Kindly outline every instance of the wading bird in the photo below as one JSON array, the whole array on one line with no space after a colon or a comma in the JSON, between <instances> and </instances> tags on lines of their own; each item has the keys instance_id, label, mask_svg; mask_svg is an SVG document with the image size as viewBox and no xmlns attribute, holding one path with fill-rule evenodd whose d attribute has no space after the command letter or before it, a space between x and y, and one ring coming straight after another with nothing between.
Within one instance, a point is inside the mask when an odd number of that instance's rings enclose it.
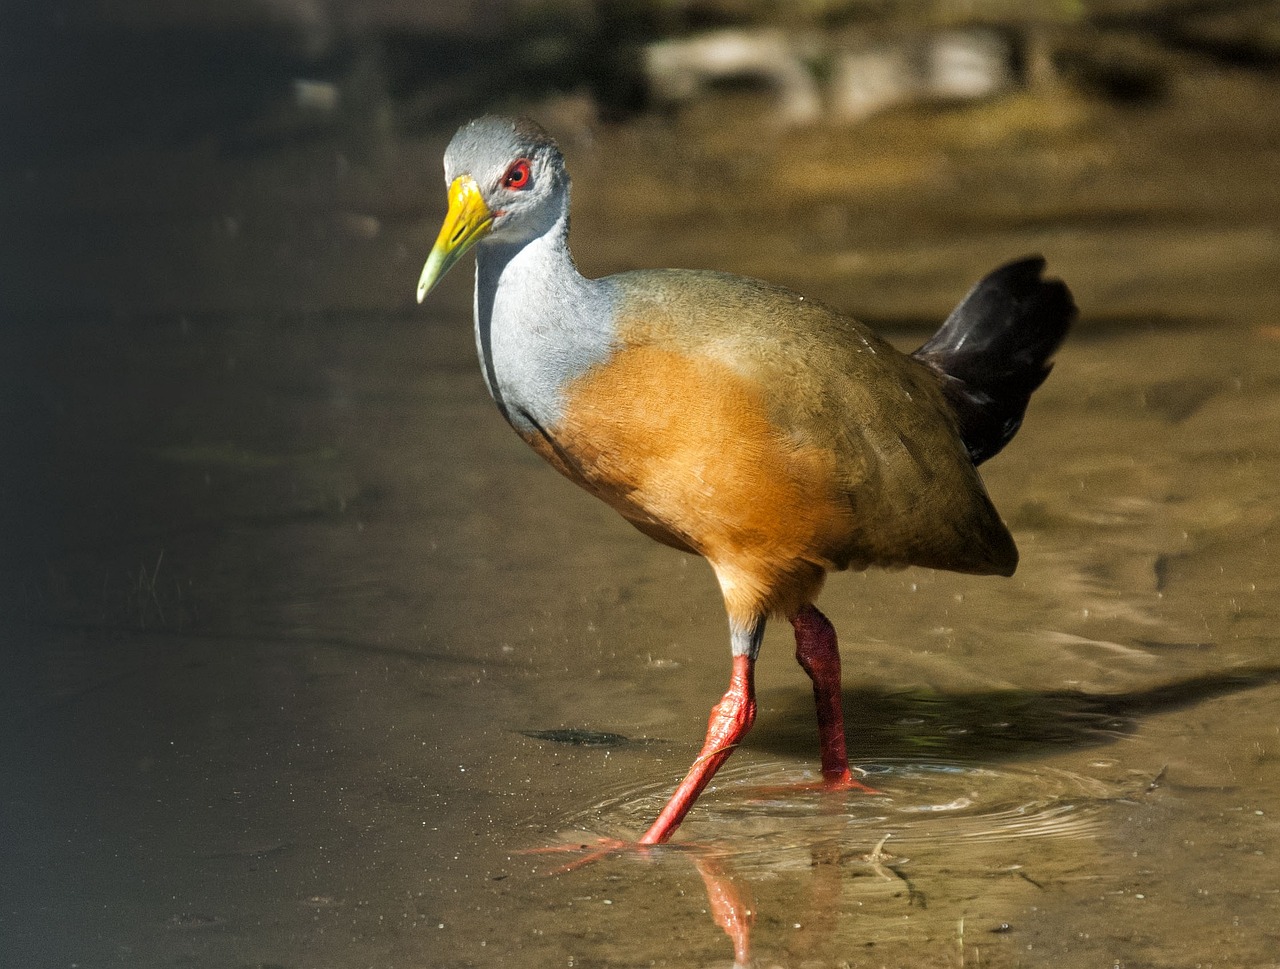
<instances>
[{"instance_id":1,"label":"wading bird","mask_svg":"<svg viewBox=\"0 0 1280 969\"><path fill-rule=\"evenodd\" d=\"M837 789L863 786L850 775L843 725L840 665L835 630L813 603L828 571L914 565L973 574L1011 575L1019 557L1013 540L991 502L975 467L1011 440L1076 312L1066 285L1042 278L1044 259L1028 258L1003 266L979 281L928 342L907 356L857 322L785 288L720 272L646 269L589 280L579 273L567 248L571 181L555 141L533 122L484 116L458 129L444 156L449 211L417 285L419 303L463 253L476 248L475 329L484 377L502 415L531 447L561 473L609 505L647 537L708 559L719 583L729 621L732 669L728 690L713 708L703 749L640 843L665 843L755 720L753 669L768 617L786 617L795 630L797 659L814 683L824 785Z\"/></svg>"}]
</instances>

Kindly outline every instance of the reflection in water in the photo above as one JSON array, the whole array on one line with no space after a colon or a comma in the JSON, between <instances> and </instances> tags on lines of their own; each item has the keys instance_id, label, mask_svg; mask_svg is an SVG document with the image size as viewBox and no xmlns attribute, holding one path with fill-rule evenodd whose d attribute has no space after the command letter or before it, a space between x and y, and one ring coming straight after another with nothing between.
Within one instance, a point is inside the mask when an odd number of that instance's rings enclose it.
<instances>
[{"instance_id":1,"label":"reflection in water","mask_svg":"<svg viewBox=\"0 0 1280 969\"><path fill-rule=\"evenodd\" d=\"M713 851L695 851L690 856L704 884L712 917L729 938L733 947L735 969L752 965L750 935L754 917L749 886L734 877L731 864Z\"/></svg>"},{"instance_id":2,"label":"reflection in water","mask_svg":"<svg viewBox=\"0 0 1280 969\"><path fill-rule=\"evenodd\" d=\"M731 940L735 967L755 966L751 932L756 924L794 927L781 952L771 952L769 965L798 965L828 956L848 917L867 920L868 945L913 914L940 932L929 913L931 898L956 899L956 885L1010 884L1043 892L1068 881L1096 879L1106 864L1096 853L1097 840L1125 812L1165 784L1164 770L1148 775L1115 771L1115 761L1093 760L1086 774L1034 762L993 762L1048 748L1090 748L1119 740L1137 729L1138 719L1280 680L1280 667L1254 667L1189 678L1140 691L1105 695L1065 692L1033 695L1011 691L965 696L894 694L859 698L883 726L872 746L875 763L863 766L882 796L815 789L812 770L756 761L726 767L704 800L702 813L687 825L689 842L638 850L632 839L667 792L664 782L617 785L593 805L564 819L576 832L593 831L579 858L555 870L565 878L608 858L626 864L693 865L705 888L708 914ZM760 902L765 887L784 878L799 883L798 890ZM761 732L765 747L787 748L790 739L777 727ZM988 939L1010 932L1009 922L993 921L978 928ZM981 947L964 941L964 916L959 917L957 946ZM556 854L578 850L568 844L543 851ZM786 704L774 715L788 723ZM1021 858L1035 858L1031 872ZM1028 854L1025 842L1041 843Z\"/></svg>"},{"instance_id":3,"label":"reflection in water","mask_svg":"<svg viewBox=\"0 0 1280 969\"><path fill-rule=\"evenodd\" d=\"M930 898L913 873L912 859L891 841L897 832L886 832L865 850L849 828L836 796L821 795L820 806L795 842L742 852L724 843L707 844L689 843L648 848L605 849L587 856L593 862L615 853L633 863L640 861L678 868L690 863L701 878L711 919L729 938L735 966L798 966L833 956L850 916L867 918L874 905L883 917L869 922L865 933L868 945L885 936L885 922L927 913ZM782 927L787 939L782 946L771 945L768 961L760 964L754 956L752 931L758 921L770 926L770 942ZM761 908L756 889L778 880L778 872L788 872L799 887ZM1043 885L1014 865L969 873L976 877L1018 878L1042 890ZM1011 825L1012 837L1026 837L1029 832ZM1044 836L1061 836L1063 832L1046 829L1035 833ZM619 946L628 948L626 938L618 938Z\"/></svg>"},{"instance_id":4,"label":"reflection in water","mask_svg":"<svg viewBox=\"0 0 1280 969\"><path fill-rule=\"evenodd\" d=\"M885 835L868 854L852 859L844 857L839 839L834 837L815 842L809 851L812 873L807 904L802 899L795 911L802 913L814 930L802 935L790 955L796 964L821 955L840 921L841 880L850 860L862 861L874 873L888 894L898 894L905 884L908 905L925 906L924 898L915 890L910 879L898 870L896 859L884 850L890 835ZM750 881L741 874L740 867L732 855L716 848L693 846L686 853L703 881L712 918L732 942L735 969L757 965L753 957L751 932L756 918ZM784 919L794 913L783 913Z\"/></svg>"}]
</instances>

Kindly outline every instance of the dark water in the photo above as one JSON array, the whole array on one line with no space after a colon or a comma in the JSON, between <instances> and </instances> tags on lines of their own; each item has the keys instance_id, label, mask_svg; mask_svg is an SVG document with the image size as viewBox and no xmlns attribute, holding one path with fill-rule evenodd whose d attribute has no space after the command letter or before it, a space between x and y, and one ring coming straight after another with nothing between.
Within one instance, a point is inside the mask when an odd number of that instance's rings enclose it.
<instances>
[{"instance_id":1,"label":"dark water","mask_svg":"<svg viewBox=\"0 0 1280 969\"><path fill-rule=\"evenodd\" d=\"M650 264L715 265L779 279L881 322L904 347L918 341L983 269L1036 249L1073 285L1085 314L1015 443L983 472L1023 551L1014 579L979 579L919 571L832 577L821 604L842 634L850 750L881 795L822 796L800 790L817 768L810 698L784 630L770 630L760 664L758 725L669 847L547 875L583 852L529 853L639 835L689 762L728 673L727 637L713 577L702 563L651 544L547 469L507 430L485 395L472 348L465 272L417 311L412 287L441 213L440 133L375 145L345 134L241 154L205 142L125 143L27 166L6 208L24 233L7 241L2 616L0 963L17 966L724 966L749 952L759 966L1268 966L1280 953L1277 501L1280 497L1280 250L1274 78L1212 70L1183 79L1167 103L1135 112L1054 90L964 111L891 116L854 131L761 136L752 109L731 101L715 130L643 120L569 143L577 184L576 253L591 273Z\"/></svg>"}]
</instances>

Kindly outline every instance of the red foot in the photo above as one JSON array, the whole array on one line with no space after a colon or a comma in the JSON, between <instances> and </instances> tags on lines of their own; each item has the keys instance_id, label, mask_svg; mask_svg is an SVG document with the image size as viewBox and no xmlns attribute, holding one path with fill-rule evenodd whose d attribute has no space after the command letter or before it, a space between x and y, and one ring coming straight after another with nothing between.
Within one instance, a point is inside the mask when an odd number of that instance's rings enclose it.
<instances>
[{"instance_id":1,"label":"red foot","mask_svg":"<svg viewBox=\"0 0 1280 969\"><path fill-rule=\"evenodd\" d=\"M637 842L629 842L618 839L601 837L592 844L572 845L573 844L546 846L542 848L526 849L517 853L527 855L566 854L576 852L586 852L583 856L552 870L547 874L562 874L582 868L613 855L629 851L643 851L647 854L651 847Z\"/></svg>"},{"instance_id":2,"label":"red foot","mask_svg":"<svg viewBox=\"0 0 1280 969\"><path fill-rule=\"evenodd\" d=\"M788 784L764 785L750 788L750 795L759 798L768 798L797 793L858 791L870 795L881 795L885 793L863 783L855 778L850 770L843 774L812 781L800 781Z\"/></svg>"},{"instance_id":3,"label":"red foot","mask_svg":"<svg viewBox=\"0 0 1280 969\"><path fill-rule=\"evenodd\" d=\"M863 783L855 778L850 770L846 769L842 774L830 777L824 777L821 783L822 790L833 791L846 791L855 790L872 795L882 795L882 792Z\"/></svg>"}]
</instances>

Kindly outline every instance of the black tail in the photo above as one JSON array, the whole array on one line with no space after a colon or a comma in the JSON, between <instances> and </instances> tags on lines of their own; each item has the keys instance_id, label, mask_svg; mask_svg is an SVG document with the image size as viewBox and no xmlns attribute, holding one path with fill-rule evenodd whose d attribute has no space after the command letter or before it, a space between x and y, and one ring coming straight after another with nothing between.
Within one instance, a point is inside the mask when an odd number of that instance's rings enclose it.
<instances>
[{"instance_id":1,"label":"black tail","mask_svg":"<svg viewBox=\"0 0 1280 969\"><path fill-rule=\"evenodd\" d=\"M962 439L975 465L995 455L1012 439L1020 426L1031 394L1044 381L1053 365L1048 361L1063 340L1077 312L1069 290L1062 281L1041 279L1046 260L1036 255L997 268L978 283L950 315L936 334L913 354L940 374L944 394L958 417Z\"/></svg>"}]
</instances>

